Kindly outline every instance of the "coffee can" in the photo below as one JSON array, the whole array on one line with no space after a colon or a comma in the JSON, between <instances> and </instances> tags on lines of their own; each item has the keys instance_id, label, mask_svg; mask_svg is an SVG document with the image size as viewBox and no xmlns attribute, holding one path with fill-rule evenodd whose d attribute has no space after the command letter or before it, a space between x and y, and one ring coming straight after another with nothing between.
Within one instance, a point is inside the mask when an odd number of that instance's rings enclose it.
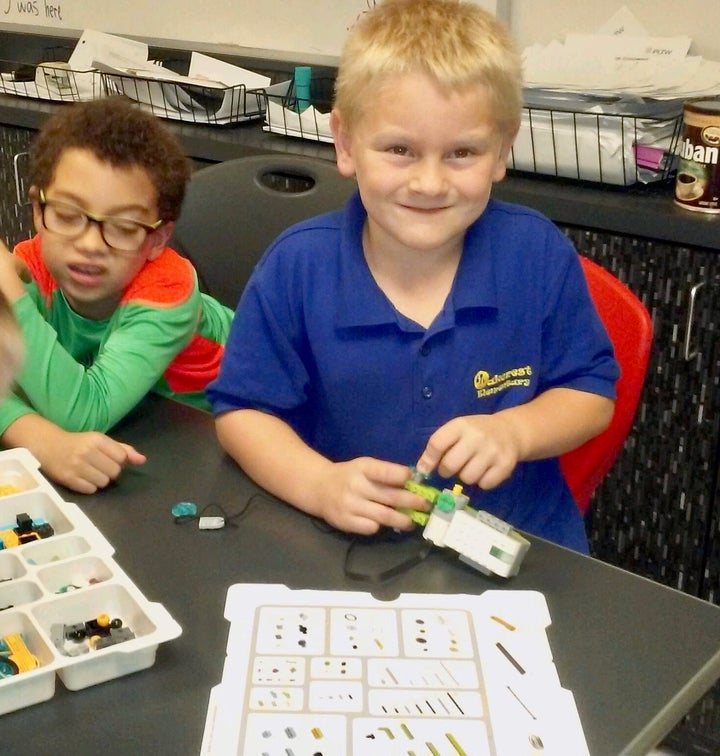
<instances>
[{"instance_id":1,"label":"coffee can","mask_svg":"<svg viewBox=\"0 0 720 756\"><path fill-rule=\"evenodd\" d=\"M683 111L683 127L682 136L678 151L679 157L675 185L675 203L689 210L707 213L720 213L720 97L686 100Z\"/></svg>"}]
</instances>

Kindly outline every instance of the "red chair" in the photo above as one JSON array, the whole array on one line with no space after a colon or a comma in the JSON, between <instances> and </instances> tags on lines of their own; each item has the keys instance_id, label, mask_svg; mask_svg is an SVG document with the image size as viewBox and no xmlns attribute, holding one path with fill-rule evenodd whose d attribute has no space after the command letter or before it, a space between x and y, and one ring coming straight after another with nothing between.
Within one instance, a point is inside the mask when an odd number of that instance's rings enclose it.
<instances>
[{"instance_id":1,"label":"red chair","mask_svg":"<svg viewBox=\"0 0 720 756\"><path fill-rule=\"evenodd\" d=\"M612 341L621 372L616 388L617 395L613 418L607 429L578 448L560 456L560 464L565 479L581 512L586 513L592 495L617 458L629 433L640 398L647 370L653 334L651 318L643 303L621 282L611 273L587 258L580 257L594 303Z\"/></svg>"}]
</instances>

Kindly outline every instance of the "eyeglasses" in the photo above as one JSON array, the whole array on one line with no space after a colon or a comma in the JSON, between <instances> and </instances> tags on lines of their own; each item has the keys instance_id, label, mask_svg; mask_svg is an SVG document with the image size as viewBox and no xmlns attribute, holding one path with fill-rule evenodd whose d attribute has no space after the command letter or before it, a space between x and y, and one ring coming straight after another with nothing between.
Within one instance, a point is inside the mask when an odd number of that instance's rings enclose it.
<instances>
[{"instance_id":1,"label":"eyeglasses","mask_svg":"<svg viewBox=\"0 0 720 756\"><path fill-rule=\"evenodd\" d=\"M40 189L39 200L44 228L65 238L78 238L84 233L91 222L97 224L104 242L113 249L124 252L137 252L149 234L158 229L165 221L159 220L152 224L148 224L127 218L93 215L72 204L47 199Z\"/></svg>"}]
</instances>

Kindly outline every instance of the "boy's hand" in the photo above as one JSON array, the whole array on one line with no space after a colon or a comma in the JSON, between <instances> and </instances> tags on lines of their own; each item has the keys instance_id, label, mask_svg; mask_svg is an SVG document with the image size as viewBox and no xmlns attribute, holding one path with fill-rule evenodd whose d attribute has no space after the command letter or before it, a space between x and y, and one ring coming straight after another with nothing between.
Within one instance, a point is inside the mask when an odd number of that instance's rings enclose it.
<instances>
[{"instance_id":1,"label":"boy's hand","mask_svg":"<svg viewBox=\"0 0 720 756\"><path fill-rule=\"evenodd\" d=\"M92 494L105 487L118 478L124 467L130 464L138 465L146 462L146 457L131 446L114 440L107 435L97 432L68 432L56 427L54 431L33 443L31 450L40 463L43 473L52 480L68 488L83 494Z\"/></svg>"},{"instance_id":2,"label":"boy's hand","mask_svg":"<svg viewBox=\"0 0 720 756\"><path fill-rule=\"evenodd\" d=\"M30 278L28 270L23 261L11 253L0 239L0 290L9 302L13 302L24 294L25 290L22 281L28 281Z\"/></svg>"},{"instance_id":3,"label":"boy's hand","mask_svg":"<svg viewBox=\"0 0 720 756\"><path fill-rule=\"evenodd\" d=\"M499 415L474 415L454 418L432 434L424 451L417 463L417 469L425 474L436 470L444 478L460 478L465 484L474 485L486 490L496 487L510 476L521 457L521 442L513 423Z\"/></svg>"},{"instance_id":4,"label":"boy's hand","mask_svg":"<svg viewBox=\"0 0 720 756\"><path fill-rule=\"evenodd\" d=\"M408 531L415 526L407 515L396 510L400 508L418 509L426 512L430 507L427 501L403 488L412 474L407 466L365 457L345 462L333 464L323 484L321 514L324 520L337 529L347 532L369 535L376 533L382 526Z\"/></svg>"}]
</instances>

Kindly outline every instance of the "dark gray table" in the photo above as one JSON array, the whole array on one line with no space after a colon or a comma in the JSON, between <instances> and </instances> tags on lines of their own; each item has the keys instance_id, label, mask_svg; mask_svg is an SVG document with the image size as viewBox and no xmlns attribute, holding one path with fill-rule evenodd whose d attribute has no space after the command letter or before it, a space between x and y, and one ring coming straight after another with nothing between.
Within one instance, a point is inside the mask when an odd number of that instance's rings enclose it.
<instances>
[{"instance_id":1,"label":"dark gray table","mask_svg":"<svg viewBox=\"0 0 720 756\"><path fill-rule=\"evenodd\" d=\"M149 398L114 433L137 446L150 457L145 467L127 470L117 484L95 496L83 497L60 491L65 500L76 500L115 548L115 557L149 600L162 602L184 629L180 638L160 646L154 668L78 692L67 692L59 681L53 700L0 717L0 749L7 754L195 754L199 751L210 689L221 680L228 626L222 615L227 587L236 582L284 583L293 588L371 591L385 599L404 592L476 593L499 588L538 590L545 594L553 622L549 637L560 679L574 694L592 755L642 754L659 741L720 675L720 608L535 538L518 577L506 581L486 577L458 562L450 552L437 551L408 571L379 584L346 579L344 569L349 537L328 531L303 514L262 494L221 451L216 441L211 417L173 402ZM194 523L176 525L169 510L178 501L221 505L228 514L240 511L252 499L236 526L217 531L199 531ZM354 551L353 570L378 574L412 554L421 543L413 537L400 544L365 543Z\"/></svg>"}]
</instances>

